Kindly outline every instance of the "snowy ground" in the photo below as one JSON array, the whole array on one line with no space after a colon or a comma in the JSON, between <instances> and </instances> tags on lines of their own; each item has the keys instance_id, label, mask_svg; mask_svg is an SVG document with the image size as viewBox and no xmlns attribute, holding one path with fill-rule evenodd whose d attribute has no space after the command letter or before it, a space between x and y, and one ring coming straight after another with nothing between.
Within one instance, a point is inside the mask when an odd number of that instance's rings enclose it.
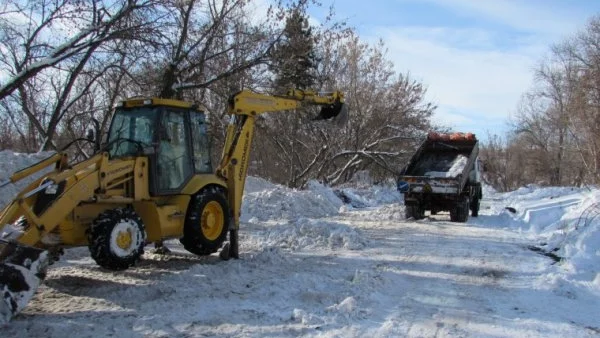
<instances>
[{"instance_id":1,"label":"snowy ground","mask_svg":"<svg viewBox=\"0 0 600 338\"><path fill-rule=\"evenodd\" d=\"M529 186L510 193L498 194L487 188L479 217L462 224L449 222L449 215L442 213L419 221L405 220L401 197L390 187L346 188L341 195L315 182L306 191L295 191L254 178L249 178L243 211L240 260L220 261L217 256L197 257L187 253L176 240L168 242L173 254L166 256L147 253L136 267L123 272L106 271L96 266L85 248L71 249L50 269L48 277L28 307L0 332L4 337L211 337L294 337L298 336L339 337L487 337L510 336L547 337L600 337L600 216L600 191L574 188L541 188Z\"/></svg>"}]
</instances>

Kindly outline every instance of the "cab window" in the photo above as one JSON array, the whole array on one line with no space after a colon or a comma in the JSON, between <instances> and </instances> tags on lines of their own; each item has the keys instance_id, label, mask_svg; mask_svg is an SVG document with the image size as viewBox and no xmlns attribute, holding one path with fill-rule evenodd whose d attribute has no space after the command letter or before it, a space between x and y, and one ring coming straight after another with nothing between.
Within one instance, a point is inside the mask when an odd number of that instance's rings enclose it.
<instances>
[{"instance_id":1,"label":"cab window","mask_svg":"<svg viewBox=\"0 0 600 338\"><path fill-rule=\"evenodd\" d=\"M193 157L195 172L200 173L208 173L212 172L212 168L210 156L210 146L206 123L204 114L199 112L191 112L190 115L193 152Z\"/></svg>"},{"instance_id":2,"label":"cab window","mask_svg":"<svg viewBox=\"0 0 600 338\"><path fill-rule=\"evenodd\" d=\"M156 115L156 109L152 108L137 108L128 110L117 110L114 115L108 138L108 151L111 158L129 156L135 156L143 152L145 148L152 147L152 143L154 135L154 122Z\"/></svg>"}]
</instances>

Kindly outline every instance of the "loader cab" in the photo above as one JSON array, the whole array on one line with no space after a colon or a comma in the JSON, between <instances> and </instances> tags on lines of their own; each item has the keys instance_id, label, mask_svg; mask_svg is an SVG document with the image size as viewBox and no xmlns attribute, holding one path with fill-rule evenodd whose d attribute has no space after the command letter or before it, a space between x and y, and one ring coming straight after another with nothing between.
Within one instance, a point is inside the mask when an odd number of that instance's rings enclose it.
<instances>
[{"instance_id":1,"label":"loader cab","mask_svg":"<svg viewBox=\"0 0 600 338\"><path fill-rule=\"evenodd\" d=\"M212 173L212 165L210 159L210 145L207 131L206 118L205 114L192 104L183 101L164 99L140 99L124 101L115 111L108 134L107 147L110 159L141 156L148 156L150 165L150 178L149 187L151 195L165 195L178 193L191 178L195 174Z\"/></svg>"}]
</instances>

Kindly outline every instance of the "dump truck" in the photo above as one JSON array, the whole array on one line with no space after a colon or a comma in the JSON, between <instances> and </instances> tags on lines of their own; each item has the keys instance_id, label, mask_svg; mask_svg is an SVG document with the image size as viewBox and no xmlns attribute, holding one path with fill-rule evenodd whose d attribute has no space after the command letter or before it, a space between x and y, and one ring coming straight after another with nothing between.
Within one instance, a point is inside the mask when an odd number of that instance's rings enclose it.
<instances>
[{"instance_id":1,"label":"dump truck","mask_svg":"<svg viewBox=\"0 0 600 338\"><path fill-rule=\"evenodd\" d=\"M478 216L482 194L480 178L478 155L478 141L473 133L442 133L430 132L410 159L407 165L403 168L397 181L397 189L404 195L405 213L407 218L423 219L427 210L433 215L441 211L449 211L451 222L467 222L469 215L469 210L474 218Z\"/></svg>"},{"instance_id":2,"label":"dump truck","mask_svg":"<svg viewBox=\"0 0 600 338\"><path fill-rule=\"evenodd\" d=\"M124 270L137 263L149 243L161 248L164 240L178 238L188 252L198 255L208 255L218 251L222 259L239 258L238 232L243 191L247 173L256 119L262 113L295 110L304 105L320 105L320 114L311 120L330 119L344 120L348 117L343 94L338 91L326 93L294 89L283 95L268 95L245 90L231 96L227 109L230 119L220 160L213 171L206 115L199 105L184 101L161 98L138 98L124 101L115 109L105 142L93 157L78 163L70 163L66 152L59 152L40 162L15 173L5 182L0 183L0 187L41 173L45 168L53 167L51 171L36 179L18 194L0 213L0 323L6 323L27 304L44 278L48 266L59 258L66 248L87 246L91 256L100 267L111 270ZM98 143L97 132L89 137Z\"/></svg>"}]
</instances>

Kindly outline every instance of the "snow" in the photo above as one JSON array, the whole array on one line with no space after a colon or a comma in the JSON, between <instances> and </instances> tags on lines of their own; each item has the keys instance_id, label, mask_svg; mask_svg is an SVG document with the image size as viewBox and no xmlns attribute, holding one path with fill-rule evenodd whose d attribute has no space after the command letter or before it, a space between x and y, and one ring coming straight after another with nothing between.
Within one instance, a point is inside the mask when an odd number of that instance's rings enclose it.
<instances>
[{"instance_id":1,"label":"snow","mask_svg":"<svg viewBox=\"0 0 600 338\"><path fill-rule=\"evenodd\" d=\"M468 157L459 154L451 163L448 171L429 171L425 173L425 176L443 178L454 178L463 173L463 171L468 162Z\"/></svg>"},{"instance_id":2,"label":"snow","mask_svg":"<svg viewBox=\"0 0 600 338\"><path fill-rule=\"evenodd\" d=\"M42 152L30 154L16 153L8 150L0 151L0 182L4 182L10 179L13 173L19 170L23 169L49 157L54 153L50 152ZM10 183L0 189L0 205L2 207L10 202L18 192L29 184L32 180L24 180L16 182L15 184Z\"/></svg>"},{"instance_id":3,"label":"snow","mask_svg":"<svg viewBox=\"0 0 600 338\"><path fill-rule=\"evenodd\" d=\"M126 271L108 271L97 266L86 248L67 249L61 260L50 267L47 278L27 307L2 329L2 336L35 337L63 337L67 334L79 337L223 337L405 337L455 336L470 337L596 337L600 335L600 320L597 315L600 300L600 188L589 188L527 186L508 193L499 193L485 186L479 218L470 217L467 223L451 223L446 212L417 221L405 219L401 195L395 191L393 184L348 186L334 189L312 181L305 190L294 190L250 176L246 182L240 237L241 260L222 261L215 255L199 257L186 252L176 239L165 243L173 252L167 256L145 252L141 262ZM0 190L4 202L17 192L6 187ZM0 159L16 157L25 163L24 156L2 152ZM10 166L3 161L3 174L10 175Z\"/></svg>"}]
</instances>

